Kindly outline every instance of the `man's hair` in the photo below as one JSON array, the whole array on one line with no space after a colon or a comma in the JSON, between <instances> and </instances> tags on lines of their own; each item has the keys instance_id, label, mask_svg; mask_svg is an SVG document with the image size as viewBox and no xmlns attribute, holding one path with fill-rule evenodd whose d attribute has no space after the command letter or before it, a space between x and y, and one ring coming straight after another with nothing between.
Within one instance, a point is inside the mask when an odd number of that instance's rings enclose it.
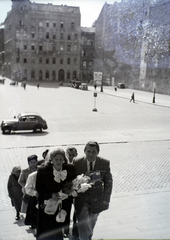
<instances>
[{"instance_id":1,"label":"man's hair","mask_svg":"<svg viewBox=\"0 0 170 240\"><path fill-rule=\"evenodd\" d=\"M32 155L28 156L27 161L28 159L28 163L32 160L36 160L36 162L38 158L37 155L33 154L35 155Z\"/></svg>"},{"instance_id":2,"label":"man's hair","mask_svg":"<svg viewBox=\"0 0 170 240\"><path fill-rule=\"evenodd\" d=\"M73 152L74 151L77 155L77 149L74 147L69 147L66 149L66 153L67 155L69 151Z\"/></svg>"},{"instance_id":3,"label":"man's hair","mask_svg":"<svg viewBox=\"0 0 170 240\"><path fill-rule=\"evenodd\" d=\"M96 147L96 148L99 153L100 149L99 144L98 143L93 141L89 141L86 145L84 149L84 152L88 146L92 147Z\"/></svg>"}]
</instances>

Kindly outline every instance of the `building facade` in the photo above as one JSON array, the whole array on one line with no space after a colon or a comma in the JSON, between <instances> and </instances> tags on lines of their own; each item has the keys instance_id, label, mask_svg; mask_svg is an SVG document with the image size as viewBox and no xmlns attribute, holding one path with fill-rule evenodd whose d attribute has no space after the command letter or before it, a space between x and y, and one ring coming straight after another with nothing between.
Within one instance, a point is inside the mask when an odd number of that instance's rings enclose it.
<instances>
[{"instance_id":1,"label":"building facade","mask_svg":"<svg viewBox=\"0 0 170 240\"><path fill-rule=\"evenodd\" d=\"M80 63L81 81L89 83L91 81L93 81L94 63L94 57L95 39L95 28L93 27L81 27L81 38Z\"/></svg>"},{"instance_id":2,"label":"building facade","mask_svg":"<svg viewBox=\"0 0 170 240\"><path fill-rule=\"evenodd\" d=\"M155 88L156 92L170 94L170 73L169 75L170 67L170 43L170 17L169 19L170 4L170 0L126 0L112 4L105 3L95 24L95 62L94 71L99 71L103 72L103 83L107 85L109 78L112 85L116 85L120 82L124 83L126 87L151 91Z\"/></svg>"},{"instance_id":3,"label":"building facade","mask_svg":"<svg viewBox=\"0 0 170 240\"><path fill-rule=\"evenodd\" d=\"M73 79L79 78L80 72L80 19L81 17L79 7L72 7L64 5L59 6L50 4L42 4L32 3L28 0L12 0L12 9L8 14L5 20L5 34L4 45L5 53L4 66L5 76L14 80L23 81L21 80L50 81L69 81Z\"/></svg>"},{"instance_id":4,"label":"building facade","mask_svg":"<svg viewBox=\"0 0 170 240\"><path fill-rule=\"evenodd\" d=\"M4 75L4 29L0 29L0 73L3 77Z\"/></svg>"}]
</instances>

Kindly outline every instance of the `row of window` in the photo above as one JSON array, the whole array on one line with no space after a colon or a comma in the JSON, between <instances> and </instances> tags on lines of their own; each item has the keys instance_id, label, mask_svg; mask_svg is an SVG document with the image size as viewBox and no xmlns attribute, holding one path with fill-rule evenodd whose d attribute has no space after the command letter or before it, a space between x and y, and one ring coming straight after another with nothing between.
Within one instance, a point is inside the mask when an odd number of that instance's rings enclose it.
<instances>
[{"instance_id":1,"label":"row of window","mask_svg":"<svg viewBox=\"0 0 170 240\"><path fill-rule=\"evenodd\" d=\"M53 40L57 39L57 33L55 32L54 31L51 35L50 32L45 32L45 36L44 33L44 32L41 28L38 33L38 37L41 38L45 37L47 39L53 39ZM63 40L72 40L77 41L78 39L78 35L77 33L73 35L69 33L70 34L65 34L62 32L60 32L58 38L58 39ZM26 30L22 30L22 31L17 30L16 33L16 38L18 38L18 39L22 37L22 36L27 37L29 35ZM31 38L34 39L37 37L37 33L36 33L33 31L31 31Z\"/></svg>"},{"instance_id":2,"label":"row of window","mask_svg":"<svg viewBox=\"0 0 170 240\"><path fill-rule=\"evenodd\" d=\"M42 64L44 63L48 64L52 64L50 63L54 64L58 63L58 60L57 62L56 58L48 59L50 58L43 59L45 58L40 57L39 59L39 63ZM72 63L75 65L78 63L77 58L71 59L72 58L67 58L67 60L66 60L68 65L70 65ZM64 64L64 60L65 59L61 58L59 60L59 64ZM28 63L28 58L23 58L23 63ZM33 57L31 57L31 63L35 63L35 58ZM17 61L18 63L18 59L17 57Z\"/></svg>"},{"instance_id":3,"label":"row of window","mask_svg":"<svg viewBox=\"0 0 170 240\"><path fill-rule=\"evenodd\" d=\"M90 67L88 68L93 68L94 62L92 61L83 61L82 63L82 67L85 68Z\"/></svg>"},{"instance_id":4,"label":"row of window","mask_svg":"<svg viewBox=\"0 0 170 240\"><path fill-rule=\"evenodd\" d=\"M93 61L83 61L82 63L82 67L84 68L89 67L93 67L94 63ZM46 58L45 61L46 64L51 64L49 63L55 64L57 63L56 60L56 58L52 58L50 63L50 60L49 58ZM75 65L79 62L77 62L77 58L71 59L72 58L67 58L67 64L70 65L72 60L73 62L74 66ZM59 59L59 64L62 64L60 65L64 64L64 59L62 58ZM24 64L28 63L28 59L27 58L23 58L23 62ZM41 56L39 59L39 63L42 64L43 64L43 59ZM35 59L33 56L31 59L31 63L35 63ZM16 61L19 62L19 58L18 57Z\"/></svg>"},{"instance_id":5,"label":"row of window","mask_svg":"<svg viewBox=\"0 0 170 240\"><path fill-rule=\"evenodd\" d=\"M31 50L44 51L42 50L47 51L56 51L56 45L50 46L52 45L46 44L45 46L41 44L40 43L37 50L37 48L36 44L32 43L31 46ZM66 49L67 52L77 52L78 50L78 46L76 45L72 46L71 44L67 44ZM64 51L65 49L65 48L64 44L60 44L59 49L59 51ZM23 49L24 50L28 50L28 45L24 44ZM19 47L18 44L16 45L17 51L19 51Z\"/></svg>"},{"instance_id":6,"label":"row of window","mask_svg":"<svg viewBox=\"0 0 170 240\"><path fill-rule=\"evenodd\" d=\"M60 29L64 29L66 25L63 21L59 21L61 22L58 24L56 22L52 22L46 21L47 22L39 21L39 27L44 27L44 26L48 28L48 27L52 27L54 28L59 27ZM68 27L72 29L76 28L75 27L75 24L73 21L68 24L70 24L69 27L67 22L67 29ZM34 19L32 19L32 26L35 26L36 23ZM22 25L22 20L20 20L19 24Z\"/></svg>"},{"instance_id":7,"label":"row of window","mask_svg":"<svg viewBox=\"0 0 170 240\"><path fill-rule=\"evenodd\" d=\"M39 80L48 79L56 80L56 71L54 70L50 72L49 70L44 71L44 72L41 70L40 69L37 75L39 76L37 76ZM75 78L76 75L77 77L77 71L73 71L72 75L71 72L68 70L66 74L67 81L68 80L69 80L73 78ZM35 79L36 78L36 74L34 69L32 70L31 71L31 79ZM27 70L24 71L24 75L25 77L23 78L27 79ZM64 71L61 72L64 74ZM59 72L58 73L59 75Z\"/></svg>"},{"instance_id":8,"label":"row of window","mask_svg":"<svg viewBox=\"0 0 170 240\"><path fill-rule=\"evenodd\" d=\"M73 29L75 28L75 24L76 23L72 22L67 23L67 26L63 21L59 21L61 22L58 24L55 22L51 23L53 22L46 21L45 24L43 21L39 21L39 22L38 26L41 27L48 27L46 28L50 27L57 28L59 27L60 29L64 29L65 27ZM18 26L19 25L21 27L25 25L23 19L22 21L20 18ZM34 28L36 24L36 22L33 18L31 22L31 23Z\"/></svg>"}]
</instances>

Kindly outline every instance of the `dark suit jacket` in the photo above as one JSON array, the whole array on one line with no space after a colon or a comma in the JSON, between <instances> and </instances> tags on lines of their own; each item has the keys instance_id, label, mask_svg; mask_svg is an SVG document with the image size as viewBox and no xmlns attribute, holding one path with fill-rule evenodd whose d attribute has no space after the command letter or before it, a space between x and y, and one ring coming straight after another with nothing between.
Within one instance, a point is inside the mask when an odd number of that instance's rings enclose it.
<instances>
[{"instance_id":1,"label":"dark suit jacket","mask_svg":"<svg viewBox=\"0 0 170 240\"><path fill-rule=\"evenodd\" d=\"M94 213L98 213L107 209L103 207L103 201L104 201L108 202L108 206L109 205L111 193L112 191L112 175L110 171L110 161L107 160L97 156L95 165L93 171L97 171L96 170L100 172L100 175L101 181L96 182L93 186L84 193L79 193L77 198L76 196L75 201L76 212L79 213L79 212L83 206L84 203L88 203L90 207L91 212ZM83 173L83 174L88 175L87 170L87 161L84 156L83 158L81 158L75 159L73 163L74 163L76 171L76 175L79 175Z\"/></svg>"}]
</instances>

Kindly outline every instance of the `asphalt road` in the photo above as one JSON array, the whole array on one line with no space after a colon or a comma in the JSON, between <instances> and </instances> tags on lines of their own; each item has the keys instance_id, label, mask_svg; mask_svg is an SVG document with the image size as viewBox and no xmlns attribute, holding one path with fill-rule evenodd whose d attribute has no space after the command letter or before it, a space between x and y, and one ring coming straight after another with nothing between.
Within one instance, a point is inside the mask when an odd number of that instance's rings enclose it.
<instances>
[{"instance_id":1,"label":"asphalt road","mask_svg":"<svg viewBox=\"0 0 170 240\"><path fill-rule=\"evenodd\" d=\"M14 132L9 136L0 134L0 138L1 148L6 148L26 146L41 146L61 144L76 144L85 143L90 139L94 139L100 142L121 142L145 140L164 140L169 139L169 134L170 126L169 122L170 114L170 108L164 108L147 104L140 102L134 104L129 102L129 100L125 98L118 98L111 95L104 94L99 92L96 101L97 112L92 111L94 108L94 99L92 91L83 91L67 87L51 88L40 87L38 90L36 86L31 86L27 85L26 90L19 86L10 86L7 81L6 84L0 86L1 99L0 103L1 115L1 119L10 119L22 112L37 112L45 118L48 124L48 129L42 133L38 134L34 134L29 132Z\"/></svg>"}]
</instances>

